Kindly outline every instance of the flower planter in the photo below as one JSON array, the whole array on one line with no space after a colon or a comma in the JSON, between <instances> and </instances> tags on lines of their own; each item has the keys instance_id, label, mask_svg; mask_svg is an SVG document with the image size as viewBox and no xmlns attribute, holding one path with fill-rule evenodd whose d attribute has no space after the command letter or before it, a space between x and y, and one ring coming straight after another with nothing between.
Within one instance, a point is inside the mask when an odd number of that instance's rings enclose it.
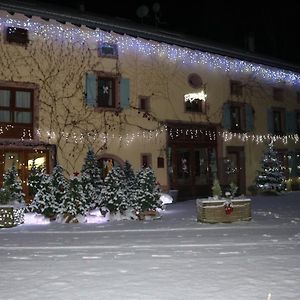
<instances>
[{"instance_id":1,"label":"flower planter","mask_svg":"<svg viewBox=\"0 0 300 300\"><path fill-rule=\"evenodd\" d=\"M0 206L0 228L7 228L16 226L20 224L24 223L24 209L22 208L14 208L13 206L3 205L4 206Z\"/></svg>"},{"instance_id":2,"label":"flower planter","mask_svg":"<svg viewBox=\"0 0 300 300\"><path fill-rule=\"evenodd\" d=\"M151 211L146 211L138 213L137 215L139 220L153 219L157 219L159 217L159 213L155 210L149 210Z\"/></svg>"},{"instance_id":3,"label":"flower planter","mask_svg":"<svg viewBox=\"0 0 300 300\"><path fill-rule=\"evenodd\" d=\"M229 223L237 221L247 221L251 220L251 199L232 199L230 207L224 205L226 199L215 200L201 199L197 199L197 221L205 223Z\"/></svg>"}]
</instances>

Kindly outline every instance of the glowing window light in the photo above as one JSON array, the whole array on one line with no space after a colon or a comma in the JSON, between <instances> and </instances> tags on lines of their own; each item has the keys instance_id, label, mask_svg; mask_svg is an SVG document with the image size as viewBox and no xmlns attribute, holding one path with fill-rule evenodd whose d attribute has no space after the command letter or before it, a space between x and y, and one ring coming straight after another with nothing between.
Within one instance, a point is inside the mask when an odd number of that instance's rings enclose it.
<instances>
[{"instance_id":1,"label":"glowing window light","mask_svg":"<svg viewBox=\"0 0 300 300\"><path fill-rule=\"evenodd\" d=\"M39 157L33 160L33 159L28 160L28 170L31 170L33 163L34 160L35 162L36 167L44 167L45 165L46 160L45 157Z\"/></svg>"},{"instance_id":2,"label":"glowing window light","mask_svg":"<svg viewBox=\"0 0 300 300\"><path fill-rule=\"evenodd\" d=\"M82 45L89 41L96 43L100 41L117 43L121 53L132 50L147 56L154 55L185 64L194 64L205 65L209 68L216 69L226 72L230 72L246 74L251 74L259 79L274 82L284 82L290 85L300 85L300 74L289 71L250 62L197 50L193 50L181 47L153 41L148 41L141 38L136 38L111 32L106 32L99 29L93 30L86 28L71 27L67 27L61 24L54 25L43 21L38 22L31 19L25 21L13 19L8 14L6 18L0 17L0 27L19 27L28 29L32 38L41 37L48 39L52 39L56 41L60 39L64 41L75 42Z\"/></svg>"},{"instance_id":3,"label":"glowing window light","mask_svg":"<svg viewBox=\"0 0 300 300\"><path fill-rule=\"evenodd\" d=\"M197 93L193 93L185 94L184 96L185 102L191 101L189 102L191 102L199 100L201 100L205 101L207 96L204 91L202 91Z\"/></svg>"}]
</instances>

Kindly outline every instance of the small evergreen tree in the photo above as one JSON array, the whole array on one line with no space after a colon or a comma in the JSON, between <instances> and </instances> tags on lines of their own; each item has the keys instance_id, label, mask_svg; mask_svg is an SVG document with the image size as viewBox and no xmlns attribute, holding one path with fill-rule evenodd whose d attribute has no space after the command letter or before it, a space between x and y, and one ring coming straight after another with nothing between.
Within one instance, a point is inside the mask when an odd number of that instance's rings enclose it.
<instances>
[{"instance_id":1,"label":"small evergreen tree","mask_svg":"<svg viewBox=\"0 0 300 300\"><path fill-rule=\"evenodd\" d=\"M128 196L129 204L130 206L134 207L134 203L136 203L135 196L136 191L137 187L137 182L136 177L134 173L133 169L130 163L127 160L125 161L124 170L126 185L126 192Z\"/></svg>"},{"instance_id":2,"label":"small evergreen tree","mask_svg":"<svg viewBox=\"0 0 300 300\"><path fill-rule=\"evenodd\" d=\"M44 173L40 183L40 185L39 189L35 195L32 202L31 201L30 207L31 211L33 211L44 215L47 217L52 217L56 214L54 209L56 200L54 195L54 191L52 183L51 178L48 174Z\"/></svg>"},{"instance_id":3,"label":"small evergreen tree","mask_svg":"<svg viewBox=\"0 0 300 300\"><path fill-rule=\"evenodd\" d=\"M214 197L218 197L218 198L222 196L222 190L218 179L216 177L213 182L212 190L212 194Z\"/></svg>"},{"instance_id":4,"label":"small evergreen tree","mask_svg":"<svg viewBox=\"0 0 300 300\"><path fill-rule=\"evenodd\" d=\"M100 168L99 163L93 150L89 148L81 171L82 175L82 179L83 189L89 207L92 209L97 206L100 202L100 196L103 183L102 178L102 173Z\"/></svg>"},{"instance_id":5,"label":"small evergreen tree","mask_svg":"<svg viewBox=\"0 0 300 300\"><path fill-rule=\"evenodd\" d=\"M41 187L41 183L44 178L43 179L44 172L44 168L41 166L37 166L35 163L35 159L34 159L32 164L28 179L29 192L30 196L34 197Z\"/></svg>"},{"instance_id":6,"label":"small evergreen tree","mask_svg":"<svg viewBox=\"0 0 300 300\"><path fill-rule=\"evenodd\" d=\"M80 214L81 215L86 215L87 209L87 203L83 189L83 188L80 176L72 176L69 180L67 185L66 192L63 196L62 199L63 203L62 208L62 213L67 215L69 220L75 217Z\"/></svg>"},{"instance_id":7,"label":"small evergreen tree","mask_svg":"<svg viewBox=\"0 0 300 300\"><path fill-rule=\"evenodd\" d=\"M22 186L21 181L18 176L18 173L14 165L13 165L11 169L7 170L3 175L3 188L5 192L9 197L8 202L13 202L15 201L19 203L23 203L25 194L22 191Z\"/></svg>"},{"instance_id":8,"label":"small evergreen tree","mask_svg":"<svg viewBox=\"0 0 300 300\"><path fill-rule=\"evenodd\" d=\"M53 194L55 198L55 201L53 202L53 206L52 208L54 213L57 214L61 212L62 206L63 198L66 193L67 185L67 181L63 173L63 169L60 165L56 165L53 170L51 177L51 181L53 189Z\"/></svg>"},{"instance_id":9,"label":"small evergreen tree","mask_svg":"<svg viewBox=\"0 0 300 300\"><path fill-rule=\"evenodd\" d=\"M134 200L136 201L135 204L135 209L138 211L145 211L156 210L156 208L161 207L159 200L160 196L158 190L156 186L156 179L153 170L150 168L143 168L138 172L137 177L137 188L135 194Z\"/></svg>"},{"instance_id":10,"label":"small evergreen tree","mask_svg":"<svg viewBox=\"0 0 300 300\"><path fill-rule=\"evenodd\" d=\"M101 206L106 207L112 213L120 212L124 212L129 206L129 201L128 196L126 192L126 185L125 174L123 170L119 167L114 167L108 174L104 181L104 186L101 192Z\"/></svg>"},{"instance_id":11,"label":"small evergreen tree","mask_svg":"<svg viewBox=\"0 0 300 300\"><path fill-rule=\"evenodd\" d=\"M277 151L275 151L271 143L264 152L261 163L262 166L260 172L259 170L256 179L256 185L258 190L264 192L280 192L284 191L286 187L285 184L285 179L284 175L283 168L279 159Z\"/></svg>"}]
</instances>

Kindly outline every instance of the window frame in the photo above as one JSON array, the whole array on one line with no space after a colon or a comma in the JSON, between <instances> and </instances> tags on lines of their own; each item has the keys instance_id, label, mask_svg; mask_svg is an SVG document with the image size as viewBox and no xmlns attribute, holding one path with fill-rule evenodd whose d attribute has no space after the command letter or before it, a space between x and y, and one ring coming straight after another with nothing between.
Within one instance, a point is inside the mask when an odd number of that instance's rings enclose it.
<instances>
[{"instance_id":1,"label":"window frame","mask_svg":"<svg viewBox=\"0 0 300 300\"><path fill-rule=\"evenodd\" d=\"M243 95L243 83L241 81L235 80L230 80L230 94L231 96L242 97Z\"/></svg>"},{"instance_id":2,"label":"window frame","mask_svg":"<svg viewBox=\"0 0 300 300\"><path fill-rule=\"evenodd\" d=\"M284 98L284 89L279 87L273 87L273 100L279 102L283 102Z\"/></svg>"},{"instance_id":3,"label":"window frame","mask_svg":"<svg viewBox=\"0 0 300 300\"><path fill-rule=\"evenodd\" d=\"M246 130L246 128L245 103L235 102L236 101L231 101L229 102L228 102L230 106L229 108L230 112L230 131L235 132L245 132ZM239 110L239 126L237 127L233 127L234 119L232 116L232 112L233 108L238 108Z\"/></svg>"},{"instance_id":4,"label":"window frame","mask_svg":"<svg viewBox=\"0 0 300 300\"><path fill-rule=\"evenodd\" d=\"M138 99L138 109L141 111L146 112L150 112L150 97L148 96L139 96ZM144 103L144 105L141 104Z\"/></svg>"},{"instance_id":5,"label":"window frame","mask_svg":"<svg viewBox=\"0 0 300 300\"><path fill-rule=\"evenodd\" d=\"M96 104L95 109L100 111L107 110L117 110L120 106L120 76L115 74L107 73L102 73L96 72L97 80L96 78L97 83L96 92L97 92L96 97ZM111 80L112 82L112 105L101 105L100 100L99 90L100 88L99 84L100 80Z\"/></svg>"},{"instance_id":6,"label":"window frame","mask_svg":"<svg viewBox=\"0 0 300 300\"><path fill-rule=\"evenodd\" d=\"M141 153L140 156L141 168L146 168L148 167L152 168L152 154L150 153ZM145 161L147 161L146 163L145 165Z\"/></svg>"},{"instance_id":7,"label":"window frame","mask_svg":"<svg viewBox=\"0 0 300 300\"><path fill-rule=\"evenodd\" d=\"M185 107L185 113L194 113L205 114L207 113L206 104L206 100L202 100L198 99L197 100L191 101L184 101Z\"/></svg>"},{"instance_id":8,"label":"window frame","mask_svg":"<svg viewBox=\"0 0 300 300\"><path fill-rule=\"evenodd\" d=\"M285 113L286 112L285 108L279 107L272 107L272 114L273 130L273 134L277 135L281 135L285 134L286 130ZM279 113L280 117L280 126L279 130L276 130L274 114L276 113Z\"/></svg>"},{"instance_id":9,"label":"window frame","mask_svg":"<svg viewBox=\"0 0 300 300\"><path fill-rule=\"evenodd\" d=\"M0 137L2 139L29 139L38 140L38 136L35 129L38 128L38 112L39 108L38 97L38 87L36 84L30 83L14 82L0 81L0 90L10 90L10 103L9 107L5 106L0 107L1 110L8 110L12 119L8 122L0 122L0 127L4 129ZM15 106L16 100L16 92L23 91L30 92L30 108L19 108ZM31 123L16 123L14 117L14 112L31 112Z\"/></svg>"}]
</instances>

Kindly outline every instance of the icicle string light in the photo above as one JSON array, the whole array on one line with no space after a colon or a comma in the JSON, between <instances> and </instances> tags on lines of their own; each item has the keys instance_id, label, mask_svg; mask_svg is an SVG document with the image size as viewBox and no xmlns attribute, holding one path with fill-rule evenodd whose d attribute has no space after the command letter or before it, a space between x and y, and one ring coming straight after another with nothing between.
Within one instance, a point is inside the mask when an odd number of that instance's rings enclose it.
<instances>
[{"instance_id":1,"label":"icicle string light","mask_svg":"<svg viewBox=\"0 0 300 300\"><path fill-rule=\"evenodd\" d=\"M167 135L169 139L174 140L180 138L196 140L201 136L205 136L206 139L210 141L216 141L217 137L222 138L225 143L234 140L242 142L249 142L257 144L268 142L274 143L279 142L285 144L292 142L295 144L299 143L300 138L298 134L279 135L267 134L239 133L221 130L217 131L206 129L191 129L171 128L164 125L159 128L151 130L142 130L121 135L111 132L106 133L102 132L100 133L90 132L80 133L63 131L59 132L37 129L36 134L40 139L54 144L58 139L63 139L68 142L73 142L77 144L81 144L90 141L98 141L103 143L114 142L124 143L124 145L128 146L133 143L139 141L144 143L147 142L151 143L154 140L163 137L163 138ZM30 130L24 130L20 140L23 142L33 140L32 135ZM3 129L0 128L0 135L3 134Z\"/></svg>"},{"instance_id":2,"label":"icicle string light","mask_svg":"<svg viewBox=\"0 0 300 300\"><path fill-rule=\"evenodd\" d=\"M153 41L148 41L141 38L135 38L130 36L117 34L113 32L106 32L99 29L92 30L86 27L79 28L70 24L66 25L52 23L45 21L38 22L30 19L24 21L15 19L8 15L6 18L0 18L0 28L7 27L18 27L28 29L31 39L40 38L57 40L61 40L82 45L88 42L96 43L101 42L117 43L119 53L124 53L133 51L145 56L150 56L155 55L173 61L180 62L184 64L197 64L206 66L210 69L217 69L225 72L229 72L246 74L250 74L262 80L275 83L285 83L292 85L300 86L300 75L291 71L279 69L228 57L201 51L188 49L174 45L170 45Z\"/></svg>"}]
</instances>

